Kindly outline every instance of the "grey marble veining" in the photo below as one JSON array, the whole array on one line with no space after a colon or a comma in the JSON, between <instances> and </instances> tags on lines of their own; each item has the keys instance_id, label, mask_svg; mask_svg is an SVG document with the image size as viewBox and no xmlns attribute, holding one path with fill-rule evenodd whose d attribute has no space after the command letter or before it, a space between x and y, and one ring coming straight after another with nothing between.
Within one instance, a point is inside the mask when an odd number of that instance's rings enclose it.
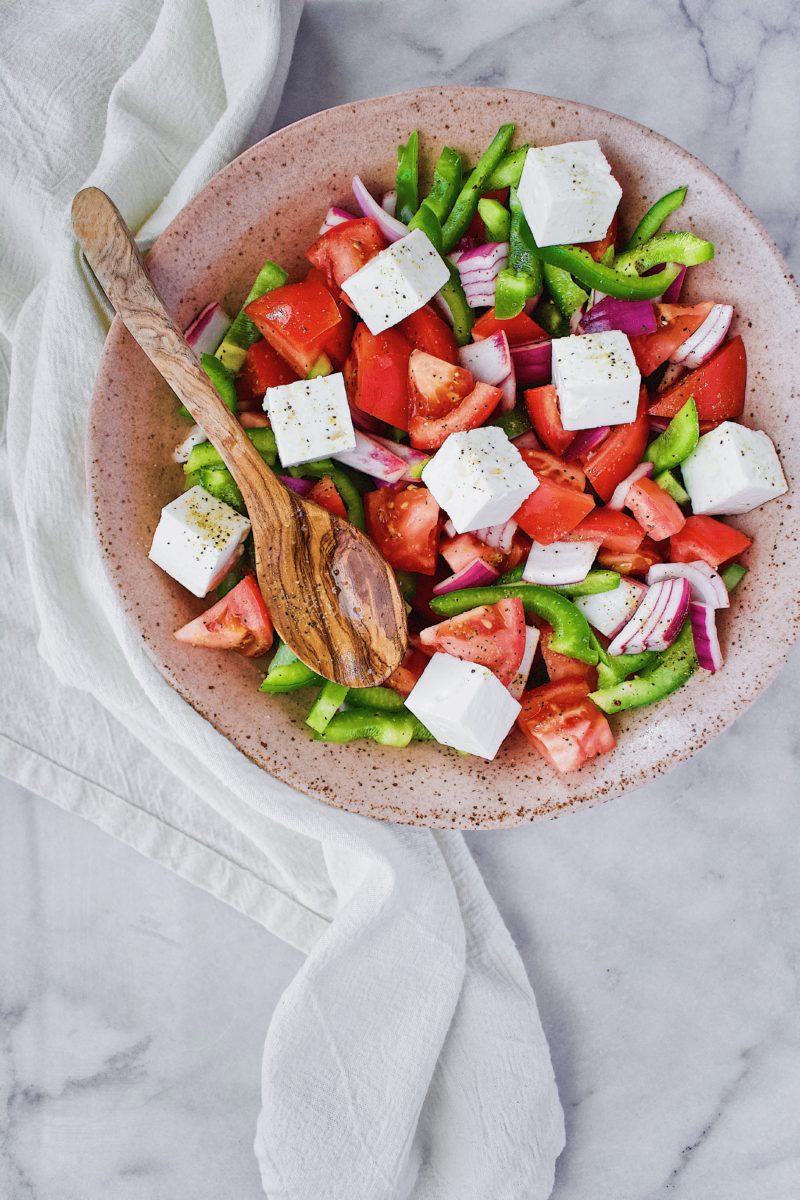
<instances>
[{"instance_id":1,"label":"grey marble veining","mask_svg":"<svg viewBox=\"0 0 800 1200\"><path fill-rule=\"evenodd\" d=\"M559 1165L554 1200L796 1200L800 1195L800 875L797 866L800 837L800 653L773 687L737 724L669 777L611 804L531 828L470 836L470 844L518 944L535 986L567 1116L568 1143ZM256 1200L262 1194L251 1150L264 1033L272 1008L301 960L265 931L85 824L19 789L0 786L0 1196L9 1200ZM521 87L590 102L637 119L685 145L720 173L761 217L795 269L800 265L797 198L800 192L800 8L786 0L665 0L661 3L539 0L360 2L310 0L303 21L278 124L338 102L424 84L463 82Z\"/></svg>"}]
</instances>

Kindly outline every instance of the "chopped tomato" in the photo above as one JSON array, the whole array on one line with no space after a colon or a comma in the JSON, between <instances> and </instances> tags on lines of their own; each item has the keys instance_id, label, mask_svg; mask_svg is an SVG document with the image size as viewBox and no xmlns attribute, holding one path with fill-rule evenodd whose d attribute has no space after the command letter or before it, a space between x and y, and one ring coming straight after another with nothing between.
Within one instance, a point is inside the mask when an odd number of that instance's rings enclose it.
<instances>
[{"instance_id":1,"label":"chopped tomato","mask_svg":"<svg viewBox=\"0 0 800 1200\"><path fill-rule=\"evenodd\" d=\"M471 533L465 533L443 541L440 547L440 552L450 568L452 573L457 573L478 558L482 560L499 571L502 571L506 557L501 550L486 545Z\"/></svg>"},{"instance_id":2,"label":"chopped tomato","mask_svg":"<svg viewBox=\"0 0 800 1200\"><path fill-rule=\"evenodd\" d=\"M601 548L597 557L597 565L605 568L616 571L623 575L646 575L651 566L664 560L663 555L657 543L650 538L645 536L637 550L629 551L615 551L605 548Z\"/></svg>"},{"instance_id":3,"label":"chopped tomato","mask_svg":"<svg viewBox=\"0 0 800 1200\"><path fill-rule=\"evenodd\" d=\"M536 449L518 448L524 461L539 478L546 478L553 479L573 487L580 491L585 490L586 478L585 474L578 464L573 462L568 463L547 451Z\"/></svg>"},{"instance_id":4,"label":"chopped tomato","mask_svg":"<svg viewBox=\"0 0 800 1200\"><path fill-rule=\"evenodd\" d=\"M330 476L325 475L315 483L308 493L308 497L327 510L335 515L345 518L347 514L344 503L337 489Z\"/></svg>"},{"instance_id":5,"label":"chopped tomato","mask_svg":"<svg viewBox=\"0 0 800 1200\"><path fill-rule=\"evenodd\" d=\"M504 599L492 605L481 606L421 631L420 638L423 644L463 660L481 664L491 669L505 686L511 682L521 662L525 646L525 622L522 602L517 599Z\"/></svg>"},{"instance_id":6,"label":"chopped tomato","mask_svg":"<svg viewBox=\"0 0 800 1200\"><path fill-rule=\"evenodd\" d=\"M652 333L631 335L629 339L639 370L643 376L648 376L667 360L701 325L713 307L713 301L693 306L666 304L655 304L657 329Z\"/></svg>"},{"instance_id":7,"label":"chopped tomato","mask_svg":"<svg viewBox=\"0 0 800 1200\"><path fill-rule=\"evenodd\" d=\"M410 409L409 423L410 442L417 449L438 449L451 433L476 428L489 417L501 398L500 389L476 381L469 371L418 350L413 350L409 360Z\"/></svg>"},{"instance_id":8,"label":"chopped tomato","mask_svg":"<svg viewBox=\"0 0 800 1200\"><path fill-rule=\"evenodd\" d=\"M651 479L643 478L632 485L628 491L625 503L644 532L655 541L661 541L677 533L683 528L686 519L676 501Z\"/></svg>"},{"instance_id":9,"label":"chopped tomato","mask_svg":"<svg viewBox=\"0 0 800 1200\"><path fill-rule=\"evenodd\" d=\"M336 325L322 341L322 349L331 360L336 370L341 370L350 351L355 321L353 310L340 298L334 297L342 320L340 324ZM326 276L317 268L313 267L307 272L306 280L316 280L327 287Z\"/></svg>"},{"instance_id":10,"label":"chopped tomato","mask_svg":"<svg viewBox=\"0 0 800 1200\"><path fill-rule=\"evenodd\" d=\"M565 430L561 422L557 393L554 385L550 384L524 391L525 404L536 434L546 447L557 456L563 455L575 438L574 432Z\"/></svg>"},{"instance_id":11,"label":"chopped tomato","mask_svg":"<svg viewBox=\"0 0 800 1200\"><path fill-rule=\"evenodd\" d=\"M477 341L487 338L493 333L500 331L505 332L509 346L514 346L549 339L549 334L523 311L513 318L499 319L495 316L494 307L485 313L475 322L472 332L473 340Z\"/></svg>"},{"instance_id":12,"label":"chopped tomato","mask_svg":"<svg viewBox=\"0 0 800 1200\"><path fill-rule=\"evenodd\" d=\"M638 522L623 512L603 507L593 509L570 533L570 540L583 541L595 541L613 553L629 553L638 550L645 536Z\"/></svg>"},{"instance_id":13,"label":"chopped tomato","mask_svg":"<svg viewBox=\"0 0 800 1200\"><path fill-rule=\"evenodd\" d=\"M425 575L433 575L436 568L439 531L439 506L425 486L409 485L396 491L386 488L368 492L364 495L367 531L389 564L399 570L417 571Z\"/></svg>"},{"instance_id":14,"label":"chopped tomato","mask_svg":"<svg viewBox=\"0 0 800 1200\"><path fill-rule=\"evenodd\" d=\"M306 377L313 365L324 351L325 341L329 340L335 328L342 320L336 301L326 287L316 278L293 284L289 284L265 294L246 306L245 310L264 337L301 377Z\"/></svg>"},{"instance_id":15,"label":"chopped tomato","mask_svg":"<svg viewBox=\"0 0 800 1200\"><path fill-rule=\"evenodd\" d=\"M690 397L694 397L700 421L718 422L739 417L744 409L747 372L746 352L741 337L737 335L725 343L701 366L691 371L670 388L659 394L650 409L651 415L671 418L676 415Z\"/></svg>"},{"instance_id":16,"label":"chopped tomato","mask_svg":"<svg viewBox=\"0 0 800 1200\"><path fill-rule=\"evenodd\" d=\"M239 413L239 420L242 427L246 429L267 428L271 427L270 421L266 413L262 411L256 411L246 410Z\"/></svg>"},{"instance_id":17,"label":"chopped tomato","mask_svg":"<svg viewBox=\"0 0 800 1200\"><path fill-rule=\"evenodd\" d=\"M421 676L428 662L428 657L416 647L410 646L407 650L400 664L386 681L385 686L390 688L404 697L409 695Z\"/></svg>"},{"instance_id":18,"label":"chopped tomato","mask_svg":"<svg viewBox=\"0 0 800 1200\"><path fill-rule=\"evenodd\" d=\"M580 248L587 250L595 261L601 261L609 248L615 245L618 231L618 217L615 212L607 231L603 238L592 242L580 243Z\"/></svg>"},{"instance_id":19,"label":"chopped tomato","mask_svg":"<svg viewBox=\"0 0 800 1200\"><path fill-rule=\"evenodd\" d=\"M581 522L594 507L595 502L591 495L577 491L573 486L544 477L515 514L515 518L521 528L536 542L547 544L562 540Z\"/></svg>"},{"instance_id":20,"label":"chopped tomato","mask_svg":"<svg viewBox=\"0 0 800 1200\"><path fill-rule=\"evenodd\" d=\"M552 649L553 630L550 626L545 624L541 629L540 645L545 665L550 681L555 682L567 679L576 679L587 684L593 691L597 685L597 669L593 666L562 654Z\"/></svg>"},{"instance_id":21,"label":"chopped tomato","mask_svg":"<svg viewBox=\"0 0 800 1200\"><path fill-rule=\"evenodd\" d=\"M616 743L612 730L605 716L588 697L590 686L581 680L569 678L547 684L524 693L522 699L522 710L517 719L517 723L527 739L555 770L566 773L576 769L595 756L612 750Z\"/></svg>"},{"instance_id":22,"label":"chopped tomato","mask_svg":"<svg viewBox=\"0 0 800 1200\"><path fill-rule=\"evenodd\" d=\"M531 547L531 538L521 530L517 529L514 534L510 550L505 555L505 559L502 570L507 571L511 570L521 562L527 560Z\"/></svg>"},{"instance_id":23,"label":"chopped tomato","mask_svg":"<svg viewBox=\"0 0 800 1200\"><path fill-rule=\"evenodd\" d=\"M337 297L343 283L387 246L388 242L375 222L370 217L340 223L320 236L305 253L311 264L323 272L327 283Z\"/></svg>"},{"instance_id":24,"label":"chopped tomato","mask_svg":"<svg viewBox=\"0 0 800 1200\"><path fill-rule=\"evenodd\" d=\"M236 380L237 405L240 411L244 412L261 408L267 388L286 384L296 380L298 375L267 341L262 339L253 344L247 351L244 363Z\"/></svg>"},{"instance_id":25,"label":"chopped tomato","mask_svg":"<svg viewBox=\"0 0 800 1200\"><path fill-rule=\"evenodd\" d=\"M219 601L199 616L175 632L176 639L197 646L219 650L236 650L246 657L257 657L267 652L273 641L273 626L255 577L248 574Z\"/></svg>"},{"instance_id":26,"label":"chopped tomato","mask_svg":"<svg viewBox=\"0 0 800 1200\"><path fill-rule=\"evenodd\" d=\"M752 540L738 530L710 516L694 515L687 518L682 529L670 539L670 560L677 562L688 562L700 560L714 568L740 555L752 545Z\"/></svg>"},{"instance_id":27,"label":"chopped tomato","mask_svg":"<svg viewBox=\"0 0 800 1200\"><path fill-rule=\"evenodd\" d=\"M649 424L646 407L646 392L642 387L638 414L635 420L629 424L616 426L601 444L581 459L590 484L602 499L607 502L611 497L616 486L626 478L641 460L647 445L649 436Z\"/></svg>"},{"instance_id":28,"label":"chopped tomato","mask_svg":"<svg viewBox=\"0 0 800 1200\"><path fill-rule=\"evenodd\" d=\"M407 340L412 348L420 350L437 358L454 364L458 362L458 347L451 327L427 304L400 322L396 328Z\"/></svg>"},{"instance_id":29,"label":"chopped tomato","mask_svg":"<svg viewBox=\"0 0 800 1200\"><path fill-rule=\"evenodd\" d=\"M412 347L394 327L376 336L371 334L365 324L359 324L352 342L352 352L347 364L346 381L354 403L359 409L397 428L409 430L409 398L408 365Z\"/></svg>"}]
</instances>

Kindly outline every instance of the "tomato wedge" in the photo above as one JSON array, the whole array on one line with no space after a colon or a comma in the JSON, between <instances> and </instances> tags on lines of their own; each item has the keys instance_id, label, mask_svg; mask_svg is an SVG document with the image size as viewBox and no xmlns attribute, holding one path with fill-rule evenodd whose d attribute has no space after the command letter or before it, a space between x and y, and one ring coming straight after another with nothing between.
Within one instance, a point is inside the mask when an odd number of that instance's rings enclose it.
<instances>
[{"instance_id":1,"label":"tomato wedge","mask_svg":"<svg viewBox=\"0 0 800 1200\"><path fill-rule=\"evenodd\" d=\"M671 418L676 415L690 397L694 397L700 422L717 422L741 416L744 409L747 374L746 352L741 337L737 335L724 344L701 366L690 372L670 388L659 394L655 403L650 408L651 415Z\"/></svg>"},{"instance_id":2,"label":"tomato wedge","mask_svg":"<svg viewBox=\"0 0 800 1200\"><path fill-rule=\"evenodd\" d=\"M409 646L400 664L386 681L385 685L404 697L408 696L420 678L428 662L428 657L416 647Z\"/></svg>"},{"instance_id":3,"label":"tomato wedge","mask_svg":"<svg viewBox=\"0 0 800 1200\"><path fill-rule=\"evenodd\" d=\"M655 304L657 327L654 333L630 335L629 339L639 370L643 376L648 376L667 360L700 326L713 308L713 301L693 306Z\"/></svg>"},{"instance_id":4,"label":"tomato wedge","mask_svg":"<svg viewBox=\"0 0 800 1200\"><path fill-rule=\"evenodd\" d=\"M409 485L396 491L386 488L367 492L364 497L367 531L386 560L396 569L415 571L425 575L433 575L436 569L439 532L439 506L425 486Z\"/></svg>"},{"instance_id":5,"label":"tomato wedge","mask_svg":"<svg viewBox=\"0 0 800 1200\"><path fill-rule=\"evenodd\" d=\"M574 432L565 430L561 422L557 393L554 385L550 384L526 390L524 394L525 405L537 436L551 452L557 456L563 455L576 437Z\"/></svg>"},{"instance_id":6,"label":"tomato wedge","mask_svg":"<svg viewBox=\"0 0 800 1200\"><path fill-rule=\"evenodd\" d=\"M328 285L338 298L343 283L389 244L376 223L368 217L341 223L320 236L305 253L311 264L322 272Z\"/></svg>"},{"instance_id":7,"label":"tomato wedge","mask_svg":"<svg viewBox=\"0 0 800 1200\"><path fill-rule=\"evenodd\" d=\"M589 685L578 679L569 678L547 684L522 694L522 710L517 719L517 723L527 739L554 769L561 773L573 771L594 757L612 750L616 743L612 730L605 716L588 698Z\"/></svg>"},{"instance_id":8,"label":"tomato wedge","mask_svg":"<svg viewBox=\"0 0 800 1200\"><path fill-rule=\"evenodd\" d=\"M286 285L265 294L247 305L245 310L264 337L301 377L306 377L313 365L324 351L325 340L342 320L337 304L330 291L315 277L299 283Z\"/></svg>"},{"instance_id":9,"label":"tomato wedge","mask_svg":"<svg viewBox=\"0 0 800 1200\"><path fill-rule=\"evenodd\" d=\"M509 346L514 346L547 339L550 335L529 316L523 311L513 318L503 319L498 319L495 315L494 307L485 313L475 322L472 332L474 341L483 340L495 332L502 331L506 333Z\"/></svg>"},{"instance_id":10,"label":"tomato wedge","mask_svg":"<svg viewBox=\"0 0 800 1200\"><path fill-rule=\"evenodd\" d=\"M450 326L430 308L427 304L400 322L396 328L407 340L412 348L420 350L441 360L456 364L458 360L458 346Z\"/></svg>"},{"instance_id":11,"label":"tomato wedge","mask_svg":"<svg viewBox=\"0 0 800 1200\"><path fill-rule=\"evenodd\" d=\"M644 532L635 519L620 511L603 507L594 509L570 533L570 540L597 542L612 553L630 553L638 550L645 536Z\"/></svg>"},{"instance_id":12,"label":"tomato wedge","mask_svg":"<svg viewBox=\"0 0 800 1200\"><path fill-rule=\"evenodd\" d=\"M677 503L657 484L649 478L642 478L632 485L628 491L625 503L644 532L655 541L661 541L679 532L684 526L686 519Z\"/></svg>"},{"instance_id":13,"label":"tomato wedge","mask_svg":"<svg viewBox=\"0 0 800 1200\"><path fill-rule=\"evenodd\" d=\"M247 351L244 363L236 380L237 403L239 411L243 412L261 409L267 388L282 385L297 380L298 376L293 369L266 340L262 339L252 345Z\"/></svg>"},{"instance_id":14,"label":"tomato wedge","mask_svg":"<svg viewBox=\"0 0 800 1200\"><path fill-rule=\"evenodd\" d=\"M581 459L588 480L601 499L607 502L611 497L616 486L626 478L641 460L649 440L649 424L646 406L647 397L644 387L640 394L639 410L636 419L629 424L616 426L601 444Z\"/></svg>"},{"instance_id":15,"label":"tomato wedge","mask_svg":"<svg viewBox=\"0 0 800 1200\"><path fill-rule=\"evenodd\" d=\"M411 445L420 449L438 449L451 433L469 430L483 424L496 407L501 397L500 389L476 381L469 371L415 349L409 359L410 408L409 427Z\"/></svg>"},{"instance_id":16,"label":"tomato wedge","mask_svg":"<svg viewBox=\"0 0 800 1200\"><path fill-rule=\"evenodd\" d=\"M308 498L335 515L346 518L347 514L344 503L331 477L327 475L316 481L308 494Z\"/></svg>"},{"instance_id":17,"label":"tomato wedge","mask_svg":"<svg viewBox=\"0 0 800 1200\"><path fill-rule=\"evenodd\" d=\"M547 451L536 449L519 448L519 451L525 462L534 472L538 478L546 478L553 479L573 487L580 491L585 489L586 477L584 472L577 463L572 462L568 463Z\"/></svg>"},{"instance_id":18,"label":"tomato wedge","mask_svg":"<svg viewBox=\"0 0 800 1200\"><path fill-rule=\"evenodd\" d=\"M219 601L199 616L175 632L175 638L191 645L218 650L235 650L247 657L257 657L267 652L273 641L273 626L255 577L248 574Z\"/></svg>"},{"instance_id":19,"label":"tomato wedge","mask_svg":"<svg viewBox=\"0 0 800 1200\"><path fill-rule=\"evenodd\" d=\"M542 544L548 544L566 539L568 534L594 509L595 501L591 495L578 491L572 486L553 479L542 478L539 485L523 503L515 515L516 522L533 540Z\"/></svg>"},{"instance_id":20,"label":"tomato wedge","mask_svg":"<svg viewBox=\"0 0 800 1200\"><path fill-rule=\"evenodd\" d=\"M422 631L419 636L422 643L437 651L449 654L460 659L481 664L493 671L506 687L511 682L520 664L525 646L525 622L522 602L517 599L504 599L492 605L478 607Z\"/></svg>"},{"instance_id":21,"label":"tomato wedge","mask_svg":"<svg viewBox=\"0 0 800 1200\"><path fill-rule=\"evenodd\" d=\"M663 555L657 543L650 538L645 536L637 549L632 551L615 551L608 548L601 548L597 557L597 565L615 571L623 575L645 575L651 566L664 560Z\"/></svg>"},{"instance_id":22,"label":"tomato wedge","mask_svg":"<svg viewBox=\"0 0 800 1200\"><path fill-rule=\"evenodd\" d=\"M371 334L365 324L359 324L352 341L352 351L347 364L347 382L353 401L359 409L393 426L407 431L409 426L409 393L408 368L411 346L396 329L389 329L376 336Z\"/></svg>"},{"instance_id":23,"label":"tomato wedge","mask_svg":"<svg viewBox=\"0 0 800 1200\"><path fill-rule=\"evenodd\" d=\"M440 552L449 566L452 573L457 573L474 561L480 559L501 572L506 558L502 550L485 545L473 533L465 533L442 541L440 548Z\"/></svg>"},{"instance_id":24,"label":"tomato wedge","mask_svg":"<svg viewBox=\"0 0 800 1200\"><path fill-rule=\"evenodd\" d=\"M341 370L350 350L355 322L355 316L352 309L341 299L334 296L342 322L337 325L322 340L322 350L326 353L337 370ZM327 288L327 283L324 273L312 266L306 277L307 280L316 280Z\"/></svg>"},{"instance_id":25,"label":"tomato wedge","mask_svg":"<svg viewBox=\"0 0 800 1200\"><path fill-rule=\"evenodd\" d=\"M597 669L593 666L562 654L552 649L553 629L546 624L541 627L540 647L550 682L556 682L568 679L578 680L588 685L592 691L597 687Z\"/></svg>"},{"instance_id":26,"label":"tomato wedge","mask_svg":"<svg viewBox=\"0 0 800 1200\"><path fill-rule=\"evenodd\" d=\"M694 515L687 518L682 529L670 539L670 560L677 562L703 561L714 568L740 555L752 545L752 540L740 531L712 517L701 515Z\"/></svg>"}]
</instances>

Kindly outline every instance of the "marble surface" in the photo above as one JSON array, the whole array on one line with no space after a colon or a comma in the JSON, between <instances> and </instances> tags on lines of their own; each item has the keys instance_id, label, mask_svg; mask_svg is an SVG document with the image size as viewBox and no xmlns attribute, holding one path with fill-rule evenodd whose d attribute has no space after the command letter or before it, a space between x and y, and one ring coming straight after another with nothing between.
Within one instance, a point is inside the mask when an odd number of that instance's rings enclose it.
<instances>
[{"instance_id":1,"label":"marble surface","mask_svg":"<svg viewBox=\"0 0 800 1200\"><path fill-rule=\"evenodd\" d=\"M800 1195L800 874L796 868L800 827L799 652L772 688L735 726L667 778L607 806L530 828L469 836L470 844L516 940L536 990L567 1118L567 1147L559 1163L554 1200L794 1200ZM256 1199L262 1195L251 1146L259 1098L259 1060L269 1016L301 957L259 927L84 823L17 787L0 785L0 1196L12 1200L183 1200ZM800 141L795 113L800 81L800 8L782 0L664 0L663 4L495 0L491 9L463 0L421 3L310 1L303 18L279 124L346 100L430 82L505 84L591 102L635 118L684 144L716 169L760 215L795 269L800 265Z\"/></svg>"}]
</instances>

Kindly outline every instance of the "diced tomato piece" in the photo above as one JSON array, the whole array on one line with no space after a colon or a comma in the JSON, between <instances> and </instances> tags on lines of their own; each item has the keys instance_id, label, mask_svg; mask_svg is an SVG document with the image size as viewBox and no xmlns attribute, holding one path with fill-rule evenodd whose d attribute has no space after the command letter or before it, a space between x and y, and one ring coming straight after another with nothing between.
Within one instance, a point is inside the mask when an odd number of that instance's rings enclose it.
<instances>
[{"instance_id":1,"label":"diced tomato piece","mask_svg":"<svg viewBox=\"0 0 800 1200\"><path fill-rule=\"evenodd\" d=\"M320 236L305 253L311 264L323 272L328 285L338 298L343 283L387 246L388 242L375 222L368 217L341 223Z\"/></svg>"},{"instance_id":2,"label":"diced tomato piece","mask_svg":"<svg viewBox=\"0 0 800 1200\"><path fill-rule=\"evenodd\" d=\"M581 243L579 245L591 254L592 258L596 261L601 261L609 248L615 245L618 231L618 217L615 212L607 231L603 238L593 242Z\"/></svg>"},{"instance_id":3,"label":"diced tomato piece","mask_svg":"<svg viewBox=\"0 0 800 1200\"><path fill-rule=\"evenodd\" d=\"M454 364L458 363L458 347L451 328L446 321L437 315L427 304L403 320L395 327L406 339L412 348L422 351L437 358Z\"/></svg>"},{"instance_id":4,"label":"diced tomato piece","mask_svg":"<svg viewBox=\"0 0 800 1200\"><path fill-rule=\"evenodd\" d=\"M274 634L271 620L254 575L247 575L219 601L199 616L175 632L175 639L197 646L217 650L235 650L247 657L256 657L266 653L272 644Z\"/></svg>"},{"instance_id":5,"label":"diced tomato piece","mask_svg":"<svg viewBox=\"0 0 800 1200\"><path fill-rule=\"evenodd\" d=\"M686 519L677 503L654 481L645 477L633 484L628 491L625 503L644 532L655 541L661 541L677 533L683 528Z\"/></svg>"},{"instance_id":6,"label":"diced tomato piece","mask_svg":"<svg viewBox=\"0 0 800 1200\"><path fill-rule=\"evenodd\" d=\"M476 381L469 371L415 349L409 359L410 410L409 421L410 442L417 449L438 449L450 434L478 427L490 416L501 398L500 389Z\"/></svg>"},{"instance_id":7,"label":"diced tomato piece","mask_svg":"<svg viewBox=\"0 0 800 1200\"><path fill-rule=\"evenodd\" d=\"M271 427L270 421L266 413L262 411L245 410L239 413L239 420L242 427L246 429L267 428Z\"/></svg>"},{"instance_id":8,"label":"diced tomato piece","mask_svg":"<svg viewBox=\"0 0 800 1200\"><path fill-rule=\"evenodd\" d=\"M687 562L701 560L714 568L740 555L752 545L752 540L738 530L712 517L703 515L693 515L687 518L682 529L670 539L670 561Z\"/></svg>"},{"instance_id":9,"label":"diced tomato piece","mask_svg":"<svg viewBox=\"0 0 800 1200\"><path fill-rule=\"evenodd\" d=\"M688 373L672 387L659 394L650 409L651 415L671 418L676 415L690 397L694 397L700 421L712 421L717 422L740 417L744 409L747 373L746 353L742 339L737 335L722 345L703 365Z\"/></svg>"},{"instance_id":10,"label":"diced tomato piece","mask_svg":"<svg viewBox=\"0 0 800 1200\"><path fill-rule=\"evenodd\" d=\"M635 420L629 424L616 426L600 445L581 459L590 484L602 499L607 502L618 484L624 480L641 460L649 440L649 424L646 406L647 402L646 390L641 388L639 410Z\"/></svg>"},{"instance_id":11,"label":"diced tomato piece","mask_svg":"<svg viewBox=\"0 0 800 1200\"><path fill-rule=\"evenodd\" d=\"M301 377L306 377L312 366L324 351L324 345L342 319L336 302L326 287L316 278L293 284L289 284L265 294L246 306L246 311L264 337Z\"/></svg>"},{"instance_id":12,"label":"diced tomato piece","mask_svg":"<svg viewBox=\"0 0 800 1200\"><path fill-rule=\"evenodd\" d=\"M520 312L516 317L505 319L498 319L495 315L494 307L485 313L475 322L472 332L473 340L477 341L485 339L495 332L501 331L505 332L509 346L514 346L549 339L549 334L530 317L524 312Z\"/></svg>"},{"instance_id":13,"label":"diced tomato piece","mask_svg":"<svg viewBox=\"0 0 800 1200\"><path fill-rule=\"evenodd\" d=\"M308 497L327 510L335 515L345 518L347 514L344 503L331 477L327 475L316 481L308 493Z\"/></svg>"},{"instance_id":14,"label":"diced tomato piece","mask_svg":"<svg viewBox=\"0 0 800 1200\"><path fill-rule=\"evenodd\" d=\"M364 497L368 533L390 565L397 569L414 571L433 576L436 568L439 533L439 506L425 486L409 485L396 491L386 488L368 492Z\"/></svg>"},{"instance_id":15,"label":"diced tomato piece","mask_svg":"<svg viewBox=\"0 0 800 1200\"><path fill-rule=\"evenodd\" d=\"M511 682L522 659L525 645L525 622L522 602L517 599L503 599L495 604L475 608L420 632L422 643L442 652L464 660L481 664L491 669L505 686Z\"/></svg>"},{"instance_id":16,"label":"diced tomato piece","mask_svg":"<svg viewBox=\"0 0 800 1200\"><path fill-rule=\"evenodd\" d=\"M525 404L536 434L548 449L557 456L563 455L571 444L575 436L574 432L565 430L561 422L557 393L554 385L550 384L524 391Z\"/></svg>"},{"instance_id":17,"label":"diced tomato piece","mask_svg":"<svg viewBox=\"0 0 800 1200\"><path fill-rule=\"evenodd\" d=\"M647 334L634 334L629 338L636 362L642 375L648 376L667 360L701 325L713 307L713 301L693 306L662 304L655 305L657 327L655 332Z\"/></svg>"},{"instance_id":18,"label":"diced tomato piece","mask_svg":"<svg viewBox=\"0 0 800 1200\"><path fill-rule=\"evenodd\" d=\"M364 324L358 324L352 343L352 352L347 364L346 382L354 403L359 409L397 428L409 430L409 392L408 369L411 347L402 334L392 328L376 336L372 335Z\"/></svg>"},{"instance_id":19,"label":"diced tomato piece","mask_svg":"<svg viewBox=\"0 0 800 1200\"><path fill-rule=\"evenodd\" d=\"M550 681L556 682L568 679L578 680L588 685L592 691L597 687L597 671L596 667L559 653L552 648L553 631L551 627L545 624L541 629L540 645L545 665Z\"/></svg>"},{"instance_id":20,"label":"diced tomato piece","mask_svg":"<svg viewBox=\"0 0 800 1200\"><path fill-rule=\"evenodd\" d=\"M341 370L350 351L355 323L355 316L353 311L340 296L333 295L342 319L322 341L322 350L327 354L336 370ZM322 285L327 287L326 275L316 267L311 267L307 273L306 280L318 280Z\"/></svg>"},{"instance_id":21,"label":"diced tomato piece","mask_svg":"<svg viewBox=\"0 0 800 1200\"><path fill-rule=\"evenodd\" d=\"M267 341L262 339L253 344L247 351L244 363L236 380L237 403L240 411L247 411L261 409L267 388L286 384L297 380L298 375Z\"/></svg>"},{"instance_id":22,"label":"diced tomato piece","mask_svg":"<svg viewBox=\"0 0 800 1200\"><path fill-rule=\"evenodd\" d=\"M595 756L612 750L616 743L612 730L605 716L588 698L589 685L577 679L565 679L545 685L522 694L522 710L517 719L517 723L527 739L555 770L565 774L578 768Z\"/></svg>"},{"instance_id":23,"label":"diced tomato piece","mask_svg":"<svg viewBox=\"0 0 800 1200\"><path fill-rule=\"evenodd\" d=\"M580 491L585 490L586 480L585 473L577 463L573 462L568 463L547 451L536 449L519 448L519 452L528 466L534 471L538 478L546 478L553 479L573 487Z\"/></svg>"},{"instance_id":24,"label":"diced tomato piece","mask_svg":"<svg viewBox=\"0 0 800 1200\"><path fill-rule=\"evenodd\" d=\"M405 697L409 695L421 676L428 662L428 656L412 645L407 650L400 664L386 681L384 686L388 687Z\"/></svg>"},{"instance_id":25,"label":"diced tomato piece","mask_svg":"<svg viewBox=\"0 0 800 1200\"><path fill-rule=\"evenodd\" d=\"M536 542L547 544L566 539L568 534L581 522L594 507L595 502L591 495L577 491L573 486L544 477L515 514L515 518L521 528Z\"/></svg>"},{"instance_id":26,"label":"diced tomato piece","mask_svg":"<svg viewBox=\"0 0 800 1200\"><path fill-rule=\"evenodd\" d=\"M440 552L449 566L452 573L457 573L478 558L502 572L506 557L502 551L486 545L471 533L465 533L442 541L440 548Z\"/></svg>"},{"instance_id":27,"label":"diced tomato piece","mask_svg":"<svg viewBox=\"0 0 800 1200\"><path fill-rule=\"evenodd\" d=\"M570 540L599 542L601 546L613 553L628 553L638 550L644 538L644 532L637 521L623 512L603 507L594 509L570 533Z\"/></svg>"},{"instance_id":28,"label":"diced tomato piece","mask_svg":"<svg viewBox=\"0 0 800 1200\"><path fill-rule=\"evenodd\" d=\"M517 529L514 534L512 541L511 548L505 555L505 560L502 569L503 573L516 567L521 562L527 560L531 547L531 540L529 536L521 530Z\"/></svg>"},{"instance_id":29,"label":"diced tomato piece","mask_svg":"<svg viewBox=\"0 0 800 1200\"><path fill-rule=\"evenodd\" d=\"M660 547L650 538L645 536L637 550L631 551L615 551L605 548L601 548L596 559L598 565L607 569L614 570L623 575L646 575L651 566L662 561L664 556Z\"/></svg>"}]
</instances>

